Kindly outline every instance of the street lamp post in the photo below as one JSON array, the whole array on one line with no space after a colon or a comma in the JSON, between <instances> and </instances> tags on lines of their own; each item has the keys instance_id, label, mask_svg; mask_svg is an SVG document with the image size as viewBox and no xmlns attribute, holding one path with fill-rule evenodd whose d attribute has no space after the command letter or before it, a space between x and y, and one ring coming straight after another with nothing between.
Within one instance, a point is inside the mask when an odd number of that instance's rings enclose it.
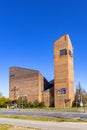
<instances>
[{"instance_id":1,"label":"street lamp post","mask_svg":"<svg viewBox=\"0 0 87 130\"><path fill-rule=\"evenodd\" d=\"M19 90L15 85L11 91L13 91L14 98L13 96L14 100L13 98L14 107L15 107L15 103L17 102L15 102L17 98L17 91Z\"/></svg>"},{"instance_id":2,"label":"street lamp post","mask_svg":"<svg viewBox=\"0 0 87 130\"><path fill-rule=\"evenodd\" d=\"M82 94L81 96L80 104L81 110L82 113L83 102L82 99Z\"/></svg>"}]
</instances>

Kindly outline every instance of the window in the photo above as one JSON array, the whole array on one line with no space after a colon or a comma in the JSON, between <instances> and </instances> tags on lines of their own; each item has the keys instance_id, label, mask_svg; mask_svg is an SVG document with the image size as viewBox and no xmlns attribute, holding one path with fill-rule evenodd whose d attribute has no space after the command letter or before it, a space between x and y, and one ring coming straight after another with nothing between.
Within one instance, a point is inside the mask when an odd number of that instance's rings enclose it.
<instances>
[{"instance_id":1,"label":"window","mask_svg":"<svg viewBox=\"0 0 87 130\"><path fill-rule=\"evenodd\" d=\"M59 95L66 94L66 88L61 88L56 90L56 94Z\"/></svg>"},{"instance_id":2,"label":"window","mask_svg":"<svg viewBox=\"0 0 87 130\"><path fill-rule=\"evenodd\" d=\"M61 94L66 94L66 88L61 88Z\"/></svg>"},{"instance_id":3,"label":"window","mask_svg":"<svg viewBox=\"0 0 87 130\"><path fill-rule=\"evenodd\" d=\"M73 54L71 50L70 51L69 49L69 54L72 58Z\"/></svg>"},{"instance_id":4,"label":"window","mask_svg":"<svg viewBox=\"0 0 87 130\"><path fill-rule=\"evenodd\" d=\"M65 55L67 55L67 50L65 49L61 50L60 51L60 56Z\"/></svg>"}]
</instances>

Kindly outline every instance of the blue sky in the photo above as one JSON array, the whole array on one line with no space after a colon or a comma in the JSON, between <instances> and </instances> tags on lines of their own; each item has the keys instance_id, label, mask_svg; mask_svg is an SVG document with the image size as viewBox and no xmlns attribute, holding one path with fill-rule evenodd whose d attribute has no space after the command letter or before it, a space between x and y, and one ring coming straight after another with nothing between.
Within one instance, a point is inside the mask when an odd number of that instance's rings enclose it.
<instances>
[{"instance_id":1,"label":"blue sky","mask_svg":"<svg viewBox=\"0 0 87 130\"><path fill-rule=\"evenodd\" d=\"M8 97L9 89L9 67L12 66L17 66L38 70L46 77L48 81L54 78L54 72L53 70L54 68L53 59L53 47L54 41L61 37L61 36L65 34L69 34L73 45L74 47L74 62L75 84L75 88L79 81L80 82L83 88L87 89L87 1L85 0L0 0L0 90L3 94L3 95Z\"/></svg>"}]
</instances>

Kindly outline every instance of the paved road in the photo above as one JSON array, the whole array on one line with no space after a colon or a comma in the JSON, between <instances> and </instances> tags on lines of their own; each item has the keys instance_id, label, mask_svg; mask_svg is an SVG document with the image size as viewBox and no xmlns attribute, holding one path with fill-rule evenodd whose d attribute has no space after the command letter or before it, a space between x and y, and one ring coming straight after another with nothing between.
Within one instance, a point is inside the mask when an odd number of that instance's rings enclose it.
<instances>
[{"instance_id":1,"label":"paved road","mask_svg":"<svg viewBox=\"0 0 87 130\"><path fill-rule=\"evenodd\" d=\"M0 110L0 114L7 115L16 115L25 116L40 117L45 117L49 118L47 117L58 118L73 119L83 120L87 120L87 112L83 113L84 112L66 112L52 111L38 110L27 110L29 111L25 110L21 111L23 110Z\"/></svg>"},{"instance_id":2,"label":"paved road","mask_svg":"<svg viewBox=\"0 0 87 130\"><path fill-rule=\"evenodd\" d=\"M31 127L36 128L40 128L42 130L87 130L87 123L64 123L50 122L46 122L36 121L24 120L14 119L0 118L0 124L9 124L17 126Z\"/></svg>"}]
</instances>

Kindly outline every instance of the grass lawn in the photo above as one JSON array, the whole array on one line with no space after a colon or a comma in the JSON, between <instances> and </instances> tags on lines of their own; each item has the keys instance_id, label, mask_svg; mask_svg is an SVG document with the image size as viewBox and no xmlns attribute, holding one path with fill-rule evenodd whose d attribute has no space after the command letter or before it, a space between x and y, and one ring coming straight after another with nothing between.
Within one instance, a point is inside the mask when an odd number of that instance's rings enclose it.
<instances>
[{"instance_id":1,"label":"grass lawn","mask_svg":"<svg viewBox=\"0 0 87 130\"><path fill-rule=\"evenodd\" d=\"M85 120L78 120L76 119L77 120L70 119L56 118L51 118L47 117L49 118L43 117L45 118L41 117L32 117L28 116L30 117L24 116L10 116L4 115L0 115L1 118L6 118L19 119L26 120L30 120L43 121L48 121L61 122L87 122L87 120L83 121Z\"/></svg>"},{"instance_id":2,"label":"grass lawn","mask_svg":"<svg viewBox=\"0 0 87 130\"><path fill-rule=\"evenodd\" d=\"M59 108L49 107L46 107L42 108L34 108L20 109L21 110L37 110L35 111L40 110L45 111L43 110L48 111L62 111L65 112L63 111L70 112L78 112L82 110L83 111L87 111L87 107L79 107L65 108ZM4 109L4 108L0 108L0 110ZM5 108L5 109L6 109L7 108Z\"/></svg>"},{"instance_id":3,"label":"grass lawn","mask_svg":"<svg viewBox=\"0 0 87 130\"><path fill-rule=\"evenodd\" d=\"M24 128L26 127L13 126L12 125L0 124L0 130L38 130L40 129L28 128L30 127Z\"/></svg>"},{"instance_id":4,"label":"grass lawn","mask_svg":"<svg viewBox=\"0 0 87 130\"><path fill-rule=\"evenodd\" d=\"M62 111L65 112L63 111L70 112L78 112L82 110L85 111L87 111L87 107L79 107L65 108L60 108L48 107L50 108L45 107L43 108L35 108L23 109L24 110L37 110L35 111L40 110L45 111L43 110L50 111ZM22 110L21 108L20 110Z\"/></svg>"}]
</instances>

